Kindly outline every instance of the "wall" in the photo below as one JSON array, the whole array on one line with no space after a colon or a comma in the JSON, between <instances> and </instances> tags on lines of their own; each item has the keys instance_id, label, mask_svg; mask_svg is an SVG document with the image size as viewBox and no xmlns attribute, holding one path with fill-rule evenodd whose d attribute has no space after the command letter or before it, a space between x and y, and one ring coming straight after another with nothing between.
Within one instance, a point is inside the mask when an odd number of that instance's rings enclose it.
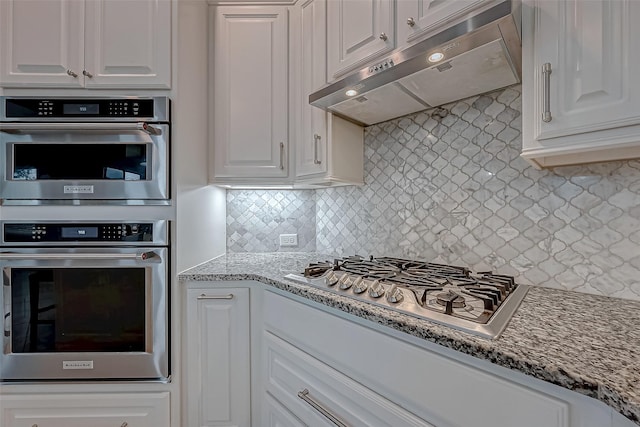
<instances>
[{"instance_id":1,"label":"wall","mask_svg":"<svg viewBox=\"0 0 640 427\"><path fill-rule=\"evenodd\" d=\"M318 252L337 255L387 255L408 257L468 266L477 271L489 269L518 277L518 282L640 300L640 199L640 161L612 162L539 171L519 157L521 146L521 87L515 87L368 127L365 136L365 185L361 187L330 188L316 191L316 248Z\"/></svg>"}]
</instances>

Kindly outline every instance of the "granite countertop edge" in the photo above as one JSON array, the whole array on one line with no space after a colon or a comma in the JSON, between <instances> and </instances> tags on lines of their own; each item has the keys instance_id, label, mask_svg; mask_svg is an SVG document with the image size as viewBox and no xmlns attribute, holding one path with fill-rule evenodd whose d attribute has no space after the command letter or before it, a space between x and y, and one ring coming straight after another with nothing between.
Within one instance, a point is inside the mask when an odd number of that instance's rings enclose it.
<instances>
[{"instance_id":1,"label":"granite countertop edge","mask_svg":"<svg viewBox=\"0 0 640 427\"><path fill-rule=\"evenodd\" d=\"M275 273L266 269L260 273L252 272L242 273L242 261L232 262L232 267L228 268L225 254L204 264L183 272L178 275L180 283L191 281L230 281L251 280L259 282L341 311L394 329L415 337L429 341L457 351L565 388L601 401L640 426L640 393L637 397L633 392L639 382L640 376L624 369L630 377L620 374L616 377L613 372L603 372L600 380L576 367L545 357L538 357L530 348L518 348L517 339L510 339L519 334L518 329L522 329L522 319L518 319L520 308L499 339L489 340L425 320L406 315L341 296L286 279L285 275L294 271L285 269ZM521 305L534 305L537 291L535 286L527 295ZM247 260L246 271L255 270L255 265ZM262 260L269 255L259 254ZM218 270L233 270L222 272Z\"/></svg>"}]
</instances>

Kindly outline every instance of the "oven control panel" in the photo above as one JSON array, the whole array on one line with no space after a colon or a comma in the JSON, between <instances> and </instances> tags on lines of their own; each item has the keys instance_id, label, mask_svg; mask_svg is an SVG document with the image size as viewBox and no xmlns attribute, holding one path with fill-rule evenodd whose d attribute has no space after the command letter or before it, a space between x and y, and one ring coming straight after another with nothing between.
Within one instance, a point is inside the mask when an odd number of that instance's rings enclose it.
<instances>
[{"instance_id":1,"label":"oven control panel","mask_svg":"<svg viewBox=\"0 0 640 427\"><path fill-rule=\"evenodd\" d=\"M152 98L64 98L2 97L4 113L3 118L8 120L15 119L80 119L153 119L159 113L155 111L156 101Z\"/></svg>"},{"instance_id":2,"label":"oven control panel","mask_svg":"<svg viewBox=\"0 0 640 427\"><path fill-rule=\"evenodd\" d=\"M125 223L4 223L3 230L3 238L5 243L12 243L45 242L49 243L80 242L112 243L121 242L153 242L153 223L123 222Z\"/></svg>"}]
</instances>

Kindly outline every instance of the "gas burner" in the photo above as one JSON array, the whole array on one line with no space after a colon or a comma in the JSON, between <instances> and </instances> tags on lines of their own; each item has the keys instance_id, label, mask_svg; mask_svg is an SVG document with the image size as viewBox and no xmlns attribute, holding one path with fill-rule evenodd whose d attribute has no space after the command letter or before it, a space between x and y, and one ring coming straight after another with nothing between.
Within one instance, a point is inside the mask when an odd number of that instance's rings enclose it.
<instances>
[{"instance_id":1,"label":"gas burner","mask_svg":"<svg viewBox=\"0 0 640 427\"><path fill-rule=\"evenodd\" d=\"M286 278L334 293L417 317L434 321L489 338L494 338L500 334L526 294L528 286L516 284L514 277L484 272L473 273L469 268L423 261L388 257L368 258L356 255L327 261L312 263L304 269L304 275L290 274Z\"/></svg>"},{"instance_id":2,"label":"gas burner","mask_svg":"<svg viewBox=\"0 0 640 427\"><path fill-rule=\"evenodd\" d=\"M465 298L461 296L450 290L436 295L436 303L446 307L445 311L448 315L453 313L453 308L464 308L466 305Z\"/></svg>"}]
</instances>

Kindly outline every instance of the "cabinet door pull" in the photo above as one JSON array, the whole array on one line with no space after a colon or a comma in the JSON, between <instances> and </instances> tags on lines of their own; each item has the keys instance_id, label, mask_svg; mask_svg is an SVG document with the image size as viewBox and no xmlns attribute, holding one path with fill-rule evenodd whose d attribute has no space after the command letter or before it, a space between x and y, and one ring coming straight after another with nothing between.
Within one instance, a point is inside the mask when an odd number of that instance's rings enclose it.
<instances>
[{"instance_id":1,"label":"cabinet door pull","mask_svg":"<svg viewBox=\"0 0 640 427\"><path fill-rule=\"evenodd\" d=\"M317 134L314 134L314 164L318 165L321 164L321 160L319 158L319 141L320 143L321 136Z\"/></svg>"},{"instance_id":2,"label":"cabinet door pull","mask_svg":"<svg viewBox=\"0 0 640 427\"><path fill-rule=\"evenodd\" d=\"M546 63L542 65L543 81L543 107L542 120L545 122L551 122L552 118L550 107L550 76L552 72L551 63Z\"/></svg>"},{"instance_id":3,"label":"cabinet door pull","mask_svg":"<svg viewBox=\"0 0 640 427\"><path fill-rule=\"evenodd\" d=\"M202 294L197 297L198 300L218 300L222 299L229 300L234 298L234 294L222 295L213 295L209 296L205 294Z\"/></svg>"},{"instance_id":4,"label":"cabinet door pull","mask_svg":"<svg viewBox=\"0 0 640 427\"><path fill-rule=\"evenodd\" d=\"M123 422L121 426L119 427L128 427L128 423L127 422Z\"/></svg>"},{"instance_id":5,"label":"cabinet door pull","mask_svg":"<svg viewBox=\"0 0 640 427\"><path fill-rule=\"evenodd\" d=\"M298 392L298 397L315 409L322 415L330 421L335 425L339 427L348 427L348 424L339 419L336 415L332 414L328 409L318 402L311 397L308 388Z\"/></svg>"},{"instance_id":6,"label":"cabinet door pull","mask_svg":"<svg viewBox=\"0 0 640 427\"><path fill-rule=\"evenodd\" d=\"M280 169L283 170L284 170L284 143L282 142L281 141L279 145L280 147Z\"/></svg>"},{"instance_id":7,"label":"cabinet door pull","mask_svg":"<svg viewBox=\"0 0 640 427\"><path fill-rule=\"evenodd\" d=\"M67 68L67 72L66 70L67 75L74 77L74 78L78 77L78 74L73 71L74 70L68 69Z\"/></svg>"},{"instance_id":8,"label":"cabinet door pull","mask_svg":"<svg viewBox=\"0 0 640 427\"><path fill-rule=\"evenodd\" d=\"M83 70L82 74L87 77L90 78L94 77L92 76L94 75L89 72L85 70Z\"/></svg>"},{"instance_id":9,"label":"cabinet door pull","mask_svg":"<svg viewBox=\"0 0 640 427\"><path fill-rule=\"evenodd\" d=\"M386 42L388 39L388 35L387 37L386 33L382 32L379 37L382 40Z\"/></svg>"},{"instance_id":10,"label":"cabinet door pull","mask_svg":"<svg viewBox=\"0 0 640 427\"><path fill-rule=\"evenodd\" d=\"M414 27L415 25L415 21L413 17L409 17L407 20L407 25L410 27Z\"/></svg>"}]
</instances>

